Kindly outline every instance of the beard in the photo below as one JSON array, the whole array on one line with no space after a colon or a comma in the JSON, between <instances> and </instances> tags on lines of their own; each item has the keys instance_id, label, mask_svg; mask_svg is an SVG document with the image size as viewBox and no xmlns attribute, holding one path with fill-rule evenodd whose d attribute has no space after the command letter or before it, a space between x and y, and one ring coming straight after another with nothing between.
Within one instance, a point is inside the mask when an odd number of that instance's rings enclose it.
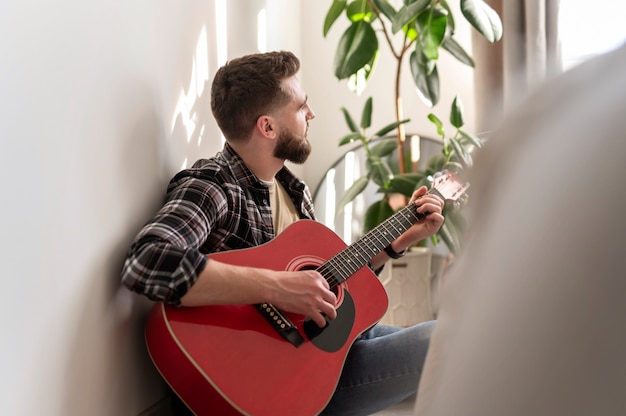
<instances>
[{"instance_id":1,"label":"beard","mask_svg":"<svg viewBox=\"0 0 626 416\"><path fill-rule=\"evenodd\" d=\"M299 136L286 129L284 129L280 132L274 152L274 157L287 160L288 161L297 164L302 164L307 160L312 148L310 143L306 135Z\"/></svg>"}]
</instances>

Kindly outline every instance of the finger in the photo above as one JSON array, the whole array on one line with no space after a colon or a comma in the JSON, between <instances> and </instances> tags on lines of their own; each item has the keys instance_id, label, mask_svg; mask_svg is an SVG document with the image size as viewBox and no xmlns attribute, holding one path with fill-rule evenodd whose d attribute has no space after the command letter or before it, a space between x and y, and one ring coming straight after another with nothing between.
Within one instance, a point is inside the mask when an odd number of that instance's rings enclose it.
<instances>
[{"instance_id":1,"label":"finger","mask_svg":"<svg viewBox=\"0 0 626 416\"><path fill-rule=\"evenodd\" d=\"M316 325L321 328L322 328L326 326L326 320L324 315L321 312L313 314L310 318L316 323Z\"/></svg>"},{"instance_id":2,"label":"finger","mask_svg":"<svg viewBox=\"0 0 626 416\"><path fill-rule=\"evenodd\" d=\"M441 226L442 225L444 221L444 217L440 214L436 213L431 213L433 214L429 214L426 218L429 223L437 227Z\"/></svg>"},{"instance_id":3,"label":"finger","mask_svg":"<svg viewBox=\"0 0 626 416\"><path fill-rule=\"evenodd\" d=\"M328 312L320 311L314 314L310 317L317 323L318 326L323 327L327 324L327 320L333 320L337 317L337 313L336 308L332 307L330 308L325 308Z\"/></svg>"},{"instance_id":4,"label":"finger","mask_svg":"<svg viewBox=\"0 0 626 416\"><path fill-rule=\"evenodd\" d=\"M330 302L325 302L320 305L320 309L323 314L327 316L331 320L336 318L337 314L336 307L335 309L336 302L336 298L333 293L332 299L333 297L334 301Z\"/></svg>"},{"instance_id":5,"label":"finger","mask_svg":"<svg viewBox=\"0 0 626 416\"><path fill-rule=\"evenodd\" d=\"M429 203L437 204L443 206L445 203L445 201L436 195L431 194L427 194L418 199L420 204Z\"/></svg>"},{"instance_id":6,"label":"finger","mask_svg":"<svg viewBox=\"0 0 626 416\"><path fill-rule=\"evenodd\" d=\"M422 205L421 205L417 208L417 212L420 213L430 213L428 214L435 213L439 213L442 211L443 207L440 205L436 203L427 203Z\"/></svg>"},{"instance_id":7,"label":"finger","mask_svg":"<svg viewBox=\"0 0 626 416\"><path fill-rule=\"evenodd\" d=\"M410 202L414 202L415 201L422 196L427 194L428 190L429 189L425 186L421 186L421 187L414 191L411 197Z\"/></svg>"},{"instance_id":8,"label":"finger","mask_svg":"<svg viewBox=\"0 0 626 416\"><path fill-rule=\"evenodd\" d=\"M309 272L312 273L313 278L320 282L321 282L322 286L327 290L330 291L330 287L329 282L318 272L313 270Z\"/></svg>"},{"instance_id":9,"label":"finger","mask_svg":"<svg viewBox=\"0 0 626 416\"><path fill-rule=\"evenodd\" d=\"M445 201L435 195L429 194L419 199L419 205L429 204L433 204L437 206L442 207L442 209L445 204Z\"/></svg>"},{"instance_id":10,"label":"finger","mask_svg":"<svg viewBox=\"0 0 626 416\"><path fill-rule=\"evenodd\" d=\"M326 290L322 295L323 300L334 307L334 304L335 306L337 302L337 298L335 294L335 293L330 290Z\"/></svg>"},{"instance_id":11,"label":"finger","mask_svg":"<svg viewBox=\"0 0 626 416\"><path fill-rule=\"evenodd\" d=\"M428 187L424 185L423 185L415 191L419 197L420 196L427 194L428 190Z\"/></svg>"}]
</instances>

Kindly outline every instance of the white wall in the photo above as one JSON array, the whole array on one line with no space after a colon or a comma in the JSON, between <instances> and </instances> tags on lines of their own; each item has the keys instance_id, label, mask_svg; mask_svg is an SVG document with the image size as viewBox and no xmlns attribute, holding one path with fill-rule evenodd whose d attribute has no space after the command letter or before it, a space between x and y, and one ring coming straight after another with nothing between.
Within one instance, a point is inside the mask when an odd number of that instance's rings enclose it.
<instances>
[{"instance_id":1,"label":"white wall","mask_svg":"<svg viewBox=\"0 0 626 416\"><path fill-rule=\"evenodd\" d=\"M160 397L160 383L144 352L141 320L147 305L119 288L119 269L131 235L155 208L168 176L187 157L214 149L207 139L197 147L197 133L188 144L179 119L172 130L172 120L180 93L189 91L197 42L203 33L212 38L213 15L211 2L143 1L124 2L63 0L58 2L14 0L2 2L0 14L0 92L1 167L5 185L2 193L3 235L3 330L2 379L2 413L17 415L134 415ZM207 114L198 113L197 125L207 124L205 136L215 137L215 127ZM206 95L190 95L201 105ZM215 66L213 55L208 63Z\"/></svg>"},{"instance_id":2,"label":"white wall","mask_svg":"<svg viewBox=\"0 0 626 416\"><path fill-rule=\"evenodd\" d=\"M336 39L321 39L322 20L331 0L299 2L291 0L136 0L132 1L110 0L4 0L0 5L0 170L4 184L1 195L3 288L0 406L4 415L136 415L164 396L163 385L147 358L143 343L143 320L150 303L119 287L119 270L131 238L158 206L168 179L178 169L221 148L220 135L208 109L209 81L223 58L256 51L255 21L259 10L266 4L272 35L267 38L268 49L291 49L302 57L302 77L317 116L310 129L315 148L310 166L296 168L314 187L324 171L343 150L337 148L336 139L345 132L338 108L342 105L359 108L363 104L332 78L331 61ZM375 122L382 124L390 120L391 103L378 99ZM424 120L426 111L405 93L407 115ZM453 75L463 87L471 84L461 65L455 65ZM449 106L452 87L444 86L443 103ZM227 23L227 40L216 32ZM420 123L410 130L429 132ZM226 18L219 13L225 6Z\"/></svg>"}]
</instances>

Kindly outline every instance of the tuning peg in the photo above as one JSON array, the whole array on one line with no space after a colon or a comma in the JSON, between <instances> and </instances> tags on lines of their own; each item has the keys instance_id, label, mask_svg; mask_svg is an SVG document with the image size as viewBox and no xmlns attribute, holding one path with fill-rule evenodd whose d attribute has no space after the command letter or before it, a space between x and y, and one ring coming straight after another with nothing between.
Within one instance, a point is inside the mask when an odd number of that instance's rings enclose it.
<instances>
[{"instance_id":1,"label":"tuning peg","mask_svg":"<svg viewBox=\"0 0 626 416\"><path fill-rule=\"evenodd\" d=\"M459 207L466 204L469 198L469 196L467 193L463 193L454 203L455 207Z\"/></svg>"}]
</instances>

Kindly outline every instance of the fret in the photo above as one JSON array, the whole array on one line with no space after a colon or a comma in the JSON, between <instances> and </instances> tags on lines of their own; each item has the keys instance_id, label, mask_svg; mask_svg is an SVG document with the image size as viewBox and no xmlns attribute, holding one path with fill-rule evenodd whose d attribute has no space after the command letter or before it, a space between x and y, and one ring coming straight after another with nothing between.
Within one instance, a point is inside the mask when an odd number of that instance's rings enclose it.
<instances>
[{"instance_id":1,"label":"fret","mask_svg":"<svg viewBox=\"0 0 626 416\"><path fill-rule=\"evenodd\" d=\"M350 246L340 252L317 269L327 278L327 281L331 276L334 281L329 281L330 285L342 283L362 267L366 265L373 257L408 229L424 215L417 214L415 210L415 205L411 204L401 210L367 233Z\"/></svg>"}]
</instances>

